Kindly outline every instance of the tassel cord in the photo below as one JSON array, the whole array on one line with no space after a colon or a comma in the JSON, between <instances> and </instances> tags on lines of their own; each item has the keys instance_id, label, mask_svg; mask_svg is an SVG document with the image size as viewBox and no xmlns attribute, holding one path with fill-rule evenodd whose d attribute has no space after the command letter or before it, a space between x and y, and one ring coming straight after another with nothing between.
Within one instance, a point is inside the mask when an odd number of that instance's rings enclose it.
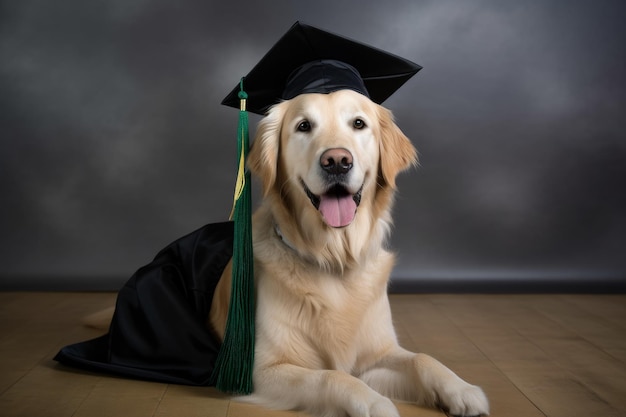
<instances>
[{"instance_id":1,"label":"tassel cord","mask_svg":"<svg viewBox=\"0 0 626 417\"><path fill-rule=\"evenodd\" d=\"M247 95L243 89L243 77L239 96L241 100L238 134L238 172L231 218L234 222L234 235L232 269L232 281L231 296L224 340L217 359L213 375L213 379L217 388L225 392L242 395L250 394L253 390L252 377L254 358L255 321L254 264L252 242L250 173L245 171L245 160L249 147L248 116L246 109Z\"/></svg>"}]
</instances>

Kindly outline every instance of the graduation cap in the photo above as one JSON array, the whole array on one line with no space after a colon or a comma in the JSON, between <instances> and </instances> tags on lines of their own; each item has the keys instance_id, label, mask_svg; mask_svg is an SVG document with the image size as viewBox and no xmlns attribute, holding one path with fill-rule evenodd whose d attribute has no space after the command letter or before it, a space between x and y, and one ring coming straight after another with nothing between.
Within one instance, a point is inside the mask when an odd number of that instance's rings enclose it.
<instances>
[{"instance_id":1,"label":"graduation cap","mask_svg":"<svg viewBox=\"0 0 626 417\"><path fill-rule=\"evenodd\" d=\"M302 23L296 22L266 54L252 70L244 77L245 89L248 96L247 110L259 114L264 114L270 106L282 100L290 99L302 93L327 93L348 88L367 96L376 103L382 103L422 68L413 62L376 48ZM237 108L240 106L239 92L241 86L236 86L221 104Z\"/></svg>"},{"instance_id":2,"label":"graduation cap","mask_svg":"<svg viewBox=\"0 0 626 417\"><path fill-rule=\"evenodd\" d=\"M254 358L254 290L250 195L250 173L245 171L245 160L249 145L247 110L262 115L274 104L307 93L328 93L345 89L353 90L380 104L422 68L419 65L389 53L302 23L296 22L221 103L240 109L238 136L239 169L232 214L234 221L233 270L230 306L224 339L216 364L214 376L217 388L224 391L245 394L252 392L252 373Z\"/></svg>"}]
</instances>

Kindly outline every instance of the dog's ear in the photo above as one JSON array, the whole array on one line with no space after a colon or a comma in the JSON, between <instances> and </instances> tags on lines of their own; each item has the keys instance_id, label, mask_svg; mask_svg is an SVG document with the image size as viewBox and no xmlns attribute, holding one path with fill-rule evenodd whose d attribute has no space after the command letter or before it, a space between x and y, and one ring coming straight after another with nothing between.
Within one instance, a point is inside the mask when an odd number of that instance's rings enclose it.
<instances>
[{"instance_id":1,"label":"dog's ear","mask_svg":"<svg viewBox=\"0 0 626 417\"><path fill-rule=\"evenodd\" d=\"M380 171L383 181L392 188L396 187L395 179L400 172L418 164L417 151L409 140L395 123L391 111L379 105L379 118L381 131L380 146Z\"/></svg>"},{"instance_id":2,"label":"dog's ear","mask_svg":"<svg viewBox=\"0 0 626 417\"><path fill-rule=\"evenodd\" d=\"M263 119L259 122L256 134L247 159L247 164L253 175L257 176L262 182L263 186L263 194L267 195L273 186L276 179L280 140L281 128L284 112L283 108L280 104L271 108Z\"/></svg>"}]
</instances>

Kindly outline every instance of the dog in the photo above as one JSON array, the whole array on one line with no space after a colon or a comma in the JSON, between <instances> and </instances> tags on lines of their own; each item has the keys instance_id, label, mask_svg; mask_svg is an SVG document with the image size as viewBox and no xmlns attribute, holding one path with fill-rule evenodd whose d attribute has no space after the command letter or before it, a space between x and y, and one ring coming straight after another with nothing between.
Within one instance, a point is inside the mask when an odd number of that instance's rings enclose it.
<instances>
[{"instance_id":1,"label":"dog","mask_svg":"<svg viewBox=\"0 0 626 417\"><path fill-rule=\"evenodd\" d=\"M391 212L398 174L417 164L417 151L396 124L390 111L352 90L342 90L327 94L303 94L273 106L261 121L247 161L250 171L262 184L263 200L253 217L253 244L255 260L256 309L256 345L253 375L254 393L243 400L278 409L296 409L322 416L399 416L391 398L443 409L451 415L466 416L488 415L488 401L481 388L467 383L438 361L426 354L410 352L400 347L393 327L387 292L388 280L394 264L394 255L384 247L392 224ZM216 288L207 326L223 340L230 296L231 268L229 264Z\"/></svg>"}]
</instances>

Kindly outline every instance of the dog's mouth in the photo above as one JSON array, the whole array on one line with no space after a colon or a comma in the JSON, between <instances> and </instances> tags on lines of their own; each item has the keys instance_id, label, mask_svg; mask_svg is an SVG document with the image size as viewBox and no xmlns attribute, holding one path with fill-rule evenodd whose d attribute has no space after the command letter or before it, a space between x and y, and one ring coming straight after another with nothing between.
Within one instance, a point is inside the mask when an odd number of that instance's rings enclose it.
<instances>
[{"instance_id":1,"label":"dog's mouth","mask_svg":"<svg viewBox=\"0 0 626 417\"><path fill-rule=\"evenodd\" d=\"M301 180L302 185L313 206L320 212L325 223L330 227L339 228L348 226L355 218L357 209L361 201L363 186L354 194L350 193L346 187L340 184L333 185L324 193L320 195L316 195L309 189L305 183Z\"/></svg>"}]
</instances>

